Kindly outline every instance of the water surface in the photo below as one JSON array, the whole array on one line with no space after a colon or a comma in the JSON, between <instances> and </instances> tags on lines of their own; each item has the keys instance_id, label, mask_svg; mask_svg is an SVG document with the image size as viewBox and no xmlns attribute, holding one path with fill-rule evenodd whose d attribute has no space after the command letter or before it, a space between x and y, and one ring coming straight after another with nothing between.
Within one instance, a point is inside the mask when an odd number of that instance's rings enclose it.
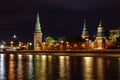
<instances>
[{"instance_id":1,"label":"water surface","mask_svg":"<svg viewBox=\"0 0 120 80\"><path fill-rule=\"evenodd\" d=\"M90 57L72 56L60 56L42 55L27 55L17 54L19 55L11 54L8 55L4 54L0 54L0 80L120 80L120 58L118 57Z\"/></svg>"}]
</instances>

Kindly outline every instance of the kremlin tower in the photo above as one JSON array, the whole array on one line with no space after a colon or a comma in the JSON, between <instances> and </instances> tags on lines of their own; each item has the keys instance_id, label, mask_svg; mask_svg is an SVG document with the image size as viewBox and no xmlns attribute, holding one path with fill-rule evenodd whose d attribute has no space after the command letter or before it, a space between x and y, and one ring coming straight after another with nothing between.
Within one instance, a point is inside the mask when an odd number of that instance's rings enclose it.
<instances>
[{"instance_id":1,"label":"kremlin tower","mask_svg":"<svg viewBox=\"0 0 120 80\"><path fill-rule=\"evenodd\" d=\"M89 37L86 25L86 20L84 18L84 23L83 27L82 36L81 34L82 39L88 39Z\"/></svg>"},{"instance_id":2,"label":"kremlin tower","mask_svg":"<svg viewBox=\"0 0 120 80\"><path fill-rule=\"evenodd\" d=\"M105 40L104 33L102 25L102 24L101 20L97 30L97 35L96 36L95 43L96 49L99 49L100 50L105 48L105 42L104 44Z\"/></svg>"},{"instance_id":3,"label":"kremlin tower","mask_svg":"<svg viewBox=\"0 0 120 80\"><path fill-rule=\"evenodd\" d=\"M39 18L39 14L37 12L37 17L36 22L34 34L34 50L41 50L42 38L42 34L40 22Z\"/></svg>"}]
</instances>

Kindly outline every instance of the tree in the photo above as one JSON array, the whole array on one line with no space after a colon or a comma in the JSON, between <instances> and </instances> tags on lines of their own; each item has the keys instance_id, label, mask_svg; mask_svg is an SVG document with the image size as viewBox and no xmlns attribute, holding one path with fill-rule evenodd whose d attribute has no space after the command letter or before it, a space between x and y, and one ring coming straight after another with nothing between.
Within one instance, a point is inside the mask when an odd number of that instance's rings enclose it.
<instances>
[{"instance_id":1,"label":"tree","mask_svg":"<svg viewBox=\"0 0 120 80\"><path fill-rule=\"evenodd\" d=\"M58 40L59 44L61 41L66 41L66 37L59 37Z\"/></svg>"},{"instance_id":2,"label":"tree","mask_svg":"<svg viewBox=\"0 0 120 80\"><path fill-rule=\"evenodd\" d=\"M67 41L72 42L83 42L85 40L82 39L80 35L76 35L68 37L67 36Z\"/></svg>"},{"instance_id":3,"label":"tree","mask_svg":"<svg viewBox=\"0 0 120 80\"><path fill-rule=\"evenodd\" d=\"M45 39L46 44L53 45L55 41L53 37L49 36Z\"/></svg>"}]
</instances>

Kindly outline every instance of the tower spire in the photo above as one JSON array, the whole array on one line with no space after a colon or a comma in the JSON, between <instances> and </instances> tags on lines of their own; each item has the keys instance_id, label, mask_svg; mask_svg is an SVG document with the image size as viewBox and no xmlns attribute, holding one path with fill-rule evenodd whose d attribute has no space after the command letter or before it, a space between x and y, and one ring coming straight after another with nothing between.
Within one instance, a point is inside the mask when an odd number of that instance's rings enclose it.
<instances>
[{"instance_id":1,"label":"tower spire","mask_svg":"<svg viewBox=\"0 0 120 80\"><path fill-rule=\"evenodd\" d=\"M87 30L86 25L86 19L84 19L84 21L83 30Z\"/></svg>"},{"instance_id":2,"label":"tower spire","mask_svg":"<svg viewBox=\"0 0 120 80\"><path fill-rule=\"evenodd\" d=\"M99 27L102 27L102 21L100 19Z\"/></svg>"},{"instance_id":3,"label":"tower spire","mask_svg":"<svg viewBox=\"0 0 120 80\"><path fill-rule=\"evenodd\" d=\"M100 21L97 32L97 36L101 37L100 36L102 37L103 36L103 32L102 21L100 19Z\"/></svg>"},{"instance_id":4,"label":"tower spire","mask_svg":"<svg viewBox=\"0 0 120 80\"><path fill-rule=\"evenodd\" d=\"M88 38L89 37L86 24L86 19L84 19L84 22L83 29L81 37L84 39Z\"/></svg>"},{"instance_id":5,"label":"tower spire","mask_svg":"<svg viewBox=\"0 0 120 80\"><path fill-rule=\"evenodd\" d=\"M35 29L41 29L40 21L39 17L39 13L37 12L36 24Z\"/></svg>"}]
</instances>

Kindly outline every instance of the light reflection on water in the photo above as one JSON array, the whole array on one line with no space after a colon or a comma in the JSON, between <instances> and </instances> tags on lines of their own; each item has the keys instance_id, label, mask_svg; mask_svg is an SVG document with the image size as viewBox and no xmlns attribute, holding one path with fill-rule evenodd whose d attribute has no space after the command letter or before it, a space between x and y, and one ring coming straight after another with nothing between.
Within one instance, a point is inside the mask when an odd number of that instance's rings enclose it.
<instances>
[{"instance_id":1,"label":"light reflection on water","mask_svg":"<svg viewBox=\"0 0 120 80\"><path fill-rule=\"evenodd\" d=\"M119 80L120 80L120 58L118 58L118 65L119 71L118 69L119 73L118 71Z\"/></svg>"},{"instance_id":2,"label":"light reflection on water","mask_svg":"<svg viewBox=\"0 0 120 80\"><path fill-rule=\"evenodd\" d=\"M70 80L70 71L69 66L70 68L69 61L69 56L59 56L59 80Z\"/></svg>"},{"instance_id":3,"label":"light reflection on water","mask_svg":"<svg viewBox=\"0 0 120 80\"><path fill-rule=\"evenodd\" d=\"M83 71L82 70L83 74L83 79L86 80L93 80L94 79L93 76L93 70L94 68L93 63L94 65L93 58L91 57L83 57L82 65Z\"/></svg>"},{"instance_id":4,"label":"light reflection on water","mask_svg":"<svg viewBox=\"0 0 120 80\"><path fill-rule=\"evenodd\" d=\"M16 67L14 66L17 66L13 64L15 64L15 60L13 59L15 59L13 54L10 54L10 58L8 62L10 62L8 64L9 68L8 66L8 73L9 71L8 75L8 79L11 80L15 80L15 76L16 72L15 74Z\"/></svg>"},{"instance_id":5,"label":"light reflection on water","mask_svg":"<svg viewBox=\"0 0 120 80\"><path fill-rule=\"evenodd\" d=\"M89 57L71 56L60 56L42 55L24 55L18 54L20 55L9 54L11 55L0 54L0 80L120 80L120 58L110 57Z\"/></svg>"},{"instance_id":6,"label":"light reflection on water","mask_svg":"<svg viewBox=\"0 0 120 80\"><path fill-rule=\"evenodd\" d=\"M23 79L23 74L22 76L23 72L23 67L22 63L23 65L22 57L23 59L22 55L18 55L18 63L17 67L18 65L17 71L18 79Z\"/></svg>"},{"instance_id":7,"label":"light reflection on water","mask_svg":"<svg viewBox=\"0 0 120 80\"><path fill-rule=\"evenodd\" d=\"M4 54L0 54L0 80L5 80L5 76L4 78L5 73L5 69L4 62L5 64L4 58Z\"/></svg>"},{"instance_id":8,"label":"light reflection on water","mask_svg":"<svg viewBox=\"0 0 120 80\"><path fill-rule=\"evenodd\" d=\"M29 77L27 78L30 80L32 80L34 78L33 75L34 74L33 71L33 55L28 55L28 72L27 72Z\"/></svg>"},{"instance_id":9,"label":"light reflection on water","mask_svg":"<svg viewBox=\"0 0 120 80\"><path fill-rule=\"evenodd\" d=\"M104 63L102 58L100 57L96 59L97 72L97 79L102 80L104 80L104 64L103 66Z\"/></svg>"}]
</instances>

